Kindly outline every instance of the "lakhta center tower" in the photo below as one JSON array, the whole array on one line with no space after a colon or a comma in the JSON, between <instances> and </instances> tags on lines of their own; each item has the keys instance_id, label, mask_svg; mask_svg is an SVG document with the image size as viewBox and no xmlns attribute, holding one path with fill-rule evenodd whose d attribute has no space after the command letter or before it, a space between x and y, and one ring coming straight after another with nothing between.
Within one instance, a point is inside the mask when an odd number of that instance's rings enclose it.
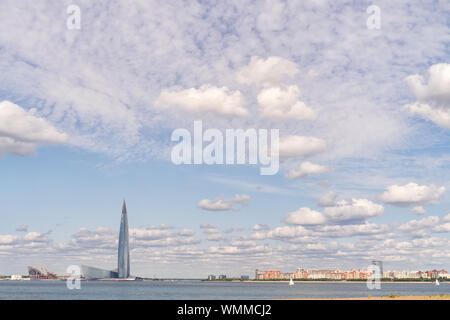
<instances>
[{"instance_id":1,"label":"lakhta center tower","mask_svg":"<svg viewBox=\"0 0 450 320\"><path fill-rule=\"evenodd\" d=\"M129 241L128 224L126 203L124 199L123 203L121 220L119 237L118 254L118 278L126 278L130 277L130 269L129 246Z\"/></svg>"}]
</instances>

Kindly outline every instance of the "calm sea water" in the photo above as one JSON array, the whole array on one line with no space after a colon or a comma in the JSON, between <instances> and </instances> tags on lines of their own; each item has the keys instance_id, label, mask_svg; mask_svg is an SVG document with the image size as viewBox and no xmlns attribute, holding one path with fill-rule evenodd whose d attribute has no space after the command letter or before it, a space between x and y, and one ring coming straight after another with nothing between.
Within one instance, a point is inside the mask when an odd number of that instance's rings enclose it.
<instances>
[{"instance_id":1,"label":"calm sea water","mask_svg":"<svg viewBox=\"0 0 450 320\"><path fill-rule=\"evenodd\" d=\"M285 283L228 282L177 281L173 282L158 281L144 282L140 281L120 282L93 281L87 282L81 282L81 290L71 290L67 289L65 282L27 281L0 281L0 299L99 299L103 300L118 299L178 299L182 300L209 299L278 299L301 298L341 298L350 297L385 296L390 294L411 295L425 295L445 293L450 295L450 283L441 283L440 287L431 283L381 283L381 290L369 290L365 283L296 283L293 287Z\"/></svg>"}]
</instances>

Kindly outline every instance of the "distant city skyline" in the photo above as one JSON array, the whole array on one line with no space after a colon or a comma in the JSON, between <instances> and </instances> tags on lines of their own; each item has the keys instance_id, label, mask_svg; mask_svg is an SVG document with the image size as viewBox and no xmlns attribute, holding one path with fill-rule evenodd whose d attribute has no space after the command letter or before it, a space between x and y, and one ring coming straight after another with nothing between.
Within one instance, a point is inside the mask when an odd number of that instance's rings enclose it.
<instances>
[{"instance_id":1,"label":"distant city skyline","mask_svg":"<svg viewBox=\"0 0 450 320\"><path fill-rule=\"evenodd\" d=\"M117 0L105 2L78 1L80 21L67 13L68 3L24 0L16 3L0 1L0 179L0 274L27 274L27 266L43 267L62 274L71 265L88 265L111 271L118 268L119 228L118 219L122 198L127 200L130 275L166 278L204 278L209 274L252 275L255 269L294 270L299 266L307 268L366 268L374 260L383 261L383 269L415 270L450 269L450 85L449 20L450 5L447 0L415 3L381 0L377 2L382 25L374 27L368 3L355 1L255 1L181 4L149 1L124 4ZM262 165L242 164L173 164L170 154L177 142L171 140L172 133L181 127L194 134L194 121L201 121L203 130L222 134L231 129L279 130L279 173L261 176ZM208 137L203 137L202 151L208 147Z\"/></svg>"}]
</instances>

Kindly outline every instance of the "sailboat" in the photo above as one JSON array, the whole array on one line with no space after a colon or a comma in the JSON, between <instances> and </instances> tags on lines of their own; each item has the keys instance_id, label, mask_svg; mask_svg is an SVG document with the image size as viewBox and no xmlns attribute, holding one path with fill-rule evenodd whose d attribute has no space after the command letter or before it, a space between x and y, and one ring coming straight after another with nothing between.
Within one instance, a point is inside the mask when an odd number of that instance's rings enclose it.
<instances>
[{"instance_id":1,"label":"sailboat","mask_svg":"<svg viewBox=\"0 0 450 320\"><path fill-rule=\"evenodd\" d=\"M440 280L436 279L435 285L438 286L440 285L439 281Z\"/></svg>"},{"instance_id":2,"label":"sailboat","mask_svg":"<svg viewBox=\"0 0 450 320\"><path fill-rule=\"evenodd\" d=\"M291 278L289 282L289 286L295 285L294 284L294 282L292 278Z\"/></svg>"}]
</instances>

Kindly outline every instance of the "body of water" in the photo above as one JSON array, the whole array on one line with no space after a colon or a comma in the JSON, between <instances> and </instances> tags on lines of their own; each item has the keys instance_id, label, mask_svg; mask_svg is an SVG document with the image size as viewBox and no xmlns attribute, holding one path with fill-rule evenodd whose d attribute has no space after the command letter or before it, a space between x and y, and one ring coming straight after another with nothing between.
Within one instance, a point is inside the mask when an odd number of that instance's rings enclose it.
<instances>
[{"instance_id":1,"label":"body of water","mask_svg":"<svg viewBox=\"0 0 450 320\"><path fill-rule=\"evenodd\" d=\"M217 300L222 299L284 299L307 298L342 298L376 296L386 296L390 294L411 295L450 294L450 283L441 283L440 287L432 283L381 283L381 289L368 290L366 283L317 283L299 282L291 286L284 282L267 283L255 282L218 282L190 281L184 280L171 282L165 281L82 281L80 289L69 290L64 281L0 281L0 299L70 299L98 299L102 300L119 299L178 299L182 300L209 299Z\"/></svg>"}]
</instances>

